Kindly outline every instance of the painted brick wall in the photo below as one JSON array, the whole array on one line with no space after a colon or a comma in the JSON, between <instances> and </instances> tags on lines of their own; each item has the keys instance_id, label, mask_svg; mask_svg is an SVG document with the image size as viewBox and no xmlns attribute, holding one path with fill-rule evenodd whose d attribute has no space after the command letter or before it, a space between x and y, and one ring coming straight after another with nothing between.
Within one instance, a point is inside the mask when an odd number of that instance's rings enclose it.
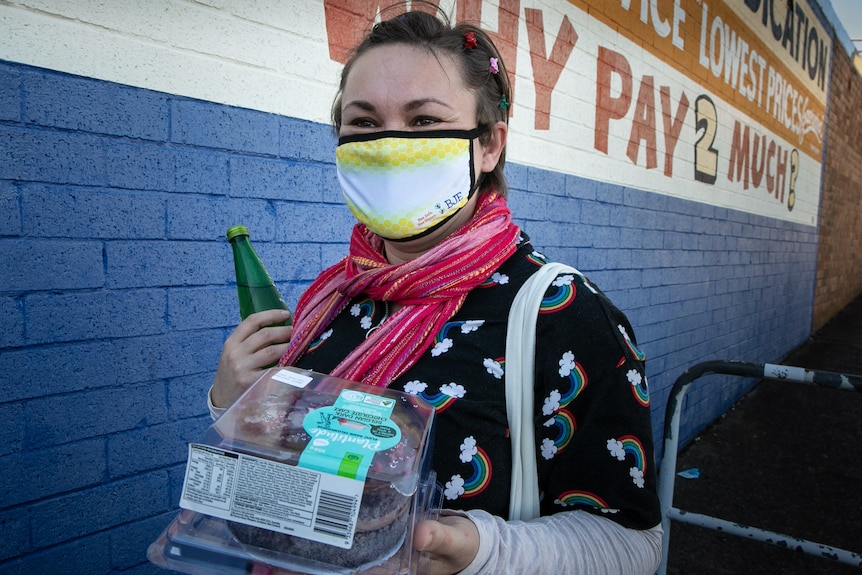
<instances>
[{"instance_id":1,"label":"painted brick wall","mask_svg":"<svg viewBox=\"0 0 862 575\"><path fill-rule=\"evenodd\" d=\"M318 271L344 254L351 217L341 203L331 159L334 143L329 127L0 61L0 269L5 271L0 287L0 379L0 485L9 486L0 496L0 574L57 572L82 574L161 572L144 560L146 547L166 525L176 509L188 441L198 439L208 423L204 401L224 338L238 321L229 249L222 235L230 224L244 223L287 300L291 303ZM523 166L510 165L511 204L517 220L546 255L573 264L589 275L629 315L648 360L657 439L669 387L686 366L711 358L776 361L810 335L815 276L817 229ZM723 412L754 382L712 377L713 384L696 387L688 394L684 440Z\"/></svg>"},{"instance_id":2,"label":"painted brick wall","mask_svg":"<svg viewBox=\"0 0 862 575\"><path fill-rule=\"evenodd\" d=\"M833 59L826 147L827 155L824 167L820 222L820 241L818 253L817 281L814 304L814 330L823 325L862 291L862 115L858 114L862 106L862 77L844 50L836 50Z\"/></svg>"}]
</instances>

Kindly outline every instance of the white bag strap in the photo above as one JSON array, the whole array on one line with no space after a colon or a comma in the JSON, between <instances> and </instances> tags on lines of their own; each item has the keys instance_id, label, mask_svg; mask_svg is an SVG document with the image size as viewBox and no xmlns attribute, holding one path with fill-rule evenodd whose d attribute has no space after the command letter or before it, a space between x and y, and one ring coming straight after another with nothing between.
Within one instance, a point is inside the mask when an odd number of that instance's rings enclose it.
<instances>
[{"instance_id":1,"label":"white bag strap","mask_svg":"<svg viewBox=\"0 0 862 575\"><path fill-rule=\"evenodd\" d=\"M537 473L535 435L533 421L535 345L536 322L541 301L552 281L561 273L578 273L574 268L557 262L551 262L540 267L523 285L517 294L510 310L508 321L505 362L505 388L507 411L512 449L512 473L509 509L509 520L529 520L539 516L539 493Z\"/></svg>"}]
</instances>

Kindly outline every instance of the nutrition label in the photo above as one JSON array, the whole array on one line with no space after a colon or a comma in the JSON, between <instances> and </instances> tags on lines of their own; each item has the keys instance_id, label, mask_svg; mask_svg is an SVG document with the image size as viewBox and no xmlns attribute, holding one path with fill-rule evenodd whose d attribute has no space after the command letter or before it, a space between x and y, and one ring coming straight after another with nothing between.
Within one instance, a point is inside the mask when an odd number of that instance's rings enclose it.
<instances>
[{"instance_id":1,"label":"nutrition label","mask_svg":"<svg viewBox=\"0 0 862 575\"><path fill-rule=\"evenodd\" d=\"M239 522L344 548L351 548L364 482L335 475L302 468L201 444L189 444L189 454L180 507L208 515Z\"/></svg>"}]
</instances>

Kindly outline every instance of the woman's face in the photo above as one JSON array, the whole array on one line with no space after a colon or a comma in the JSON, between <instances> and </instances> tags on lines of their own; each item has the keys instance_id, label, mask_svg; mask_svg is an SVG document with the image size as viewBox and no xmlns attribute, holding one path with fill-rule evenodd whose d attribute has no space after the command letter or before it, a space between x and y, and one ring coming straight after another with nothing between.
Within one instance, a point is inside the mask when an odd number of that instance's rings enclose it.
<instances>
[{"instance_id":1,"label":"woman's face","mask_svg":"<svg viewBox=\"0 0 862 575\"><path fill-rule=\"evenodd\" d=\"M445 54L438 58L428 51L405 45L387 45L373 48L355 60L344 85L341 102L342 122L339 135L344 136L389 130L406 131L441 130L448 129L469 130L477 127L476 96L465 86L457 63ZM436 231L416 240L400 242L395 247L387 241L387 256L391 248L415 253L415 257L445 238L472 217L479 194L474 194L469 203ZM506 125L500 121L501 127L494 125L488 145L483 145L478 139L474 140L474 162L477 172L490 172L497 164L506 136Z\"/></svg>"}]
</instances>

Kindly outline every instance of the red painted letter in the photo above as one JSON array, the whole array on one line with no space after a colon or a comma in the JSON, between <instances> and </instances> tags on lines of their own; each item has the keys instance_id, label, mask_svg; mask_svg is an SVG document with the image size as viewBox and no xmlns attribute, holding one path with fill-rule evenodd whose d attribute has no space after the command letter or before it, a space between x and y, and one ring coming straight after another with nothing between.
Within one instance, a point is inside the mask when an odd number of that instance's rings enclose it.
<instances>
[{"instance_id":1,"label":"red painted letter","mask_svg":"<svg viewBox=\"0 0 862 575\"><path fill-rule=\"evenodd\" d=\"M618 120L624 117L631 103L632 91L632 77L631 68L623 54L599 46L597 65L596 105L594 147L598 150L606 154L608 153L608 141L610 120ZM622 83L622 88L618 97L613 97L611 93L612 74L618 75Z\"/></svg>"},{"instance_id":2,"label":"red painted letter","mask_svg":"<svg viewBox=\"0 0 862 575\"><path fill-rule=\"evenodd\" d=\"M536 97L534 127L538 130L548 130L550 121L551 95L568 58L579 37L568 19L564 16L549 59L546 56L543 17L542 10L525 9L525 13Z\"/></svg>"}]
</instances>

